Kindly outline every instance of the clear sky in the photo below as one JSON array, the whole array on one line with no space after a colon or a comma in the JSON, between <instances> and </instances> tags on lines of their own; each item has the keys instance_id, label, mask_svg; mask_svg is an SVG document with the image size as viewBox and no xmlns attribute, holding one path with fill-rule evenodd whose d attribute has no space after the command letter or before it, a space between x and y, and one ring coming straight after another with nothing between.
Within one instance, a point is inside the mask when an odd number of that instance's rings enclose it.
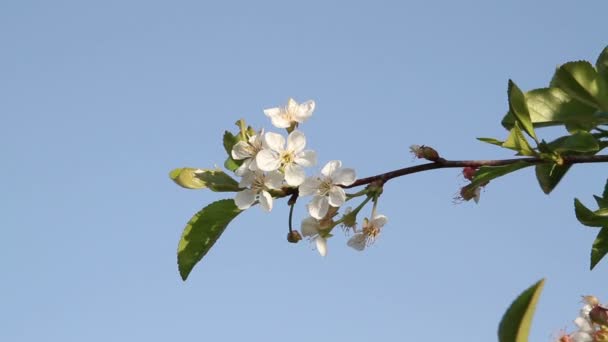
<instances>
[{"instance_id":1,"label":"clear sky","mask_svg":"<svg viewBox=\"0 0 608 342\"><path fill-rule=\"evenodd\" d=\"M176 268L176 247L183 228L193 212L227 195L179 188L168 179L168 171L181 166L208 167L222 164L225 155L219 139L241 116L257 127L272 127L261 110L284 104L289 97L318 102L314 115L302 128L311 147L319 152L319 168L331 159L340 159L363 177L416 163L407 152L410 144L428 144L450 159L511 157L509 152L475 141L475 137L507 137L499 122L507 108L506 83L510 77L524 90L547 85L556 65L573 59L594 60L608 42L605 0L589 1L265 1L5 1L0 2L0 153L2 157L0 227L0 341L340 341L425 341L443 337L465 341L494 341L500 316L519 292L544 276L548 279L533 326L532 341L549 341L577 315L581 294L594 294L607 301L608 261L588 272L590 247L597 231L579 225L573 214L573 197L592 205L592 194L600 193L606 180L605 165L576 166L550 197L542 194L530 169L490 183L478 203L452 204L452 197L464 183L457 170L440 170L401 178L388 183L377 210L390 218L378 242L361 254L349 248L340 232L330 241L328 257L321 258L307 241L294 246L285 242L288 205L279 201L269 216L256 207L239 216L184 284ZM305 217L304 202L295 213L297 222ZM543 138L562 131L540 131Z\"/></svg>"}]
</instances>

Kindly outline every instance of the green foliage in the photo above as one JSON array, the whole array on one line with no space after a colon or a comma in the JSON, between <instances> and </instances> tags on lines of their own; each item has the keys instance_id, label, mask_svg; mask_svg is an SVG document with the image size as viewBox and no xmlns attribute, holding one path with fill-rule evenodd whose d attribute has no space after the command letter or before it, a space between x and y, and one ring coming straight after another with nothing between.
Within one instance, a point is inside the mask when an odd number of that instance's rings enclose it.
<instances>
[{"instance_id":1,"label":"green foliage","mask_svg":"<svg viewBox=\"0 0 608 342\"><path fill-rule=\"evenodd\" d=\"M602 208L595 211L592 211L582 204L576 197L574 202L575 208L575 213L578 220L584 225L592 227L601 227L608 226L608 208Z\"/></svg>"},{"instance_id":2,"label":"green foliage","mask_svg":"<svg viewBox=\"0 0 608 342\"><path fill-rule=\"evenodd\" d=\"M512 80L509 80L508 87L508 95L509 109L521 126L526 133L536 141L538 140L534 131L525 97L523 93Z\"/></svg>"},{"instance_id":3,"label":"green foliage","mask_svg":"<svg viewBox=\"0 0 608 342\"><path fill-rule=\"evenodd\" d=\"M603 227L598 234L593 244L591 252L591 256L590 269L592 270L599 262L608 252L608 227Z\"/></svg>"},{"instance_id":4,"label":"green foliage","mask_svg":"<svg viewBox=\"0 0 608 342\"><path fill-rule=\"evenodd\" d=\"M230 131L225 131L223 138L223 145L226 152L228 156L225 162L224 161L224 166L227 170L234 171L242 164L242 161L233 160L231 152L234 146L239 140L239 136L234 136Z\"/></svg>"},{"instance_id":5,"label":"green foliage","mask_svg":"<svg viewBox=\"0 0 608 342\"><path fill-rule=\"evenodd\" d=\"M519 155L530 156L534 156L537 154L530 145L521 130L520 126L518 122L516 122L511 130L509 135L506 141L502 143L502 147L503 147L517 151Z\"/></svg>"},{"instance_id":6,"label":"green foliage","mask_svg":"<svg viewBox=\"0 0 608 342\"><path fill-rule=\"evenodd\" d=\"M605 82L608 82L608 46L603 49L596 62L596 68L600 78L601 79Z\"/></svg>"},{"instance_id":7,"label":"green foliage","mask_svg":"<svg viewBox=\"0 0 608 342\"><path fill-rule=\"evenodd\" d=\"M480 168L476 172L474 177L470 184L464 188L470 189L474 189L480 186L483 186L493 179L503 176L507 174L515 171L533 165L524 161L519 161L519 162L507 165L501 166L484 166Z\"/></svg>"},{"instance_id":8,"label":"green foliage","mask_svg":"<svg viewBox=\"0 0 608 342\"><path fill-rule=\"evenodd\" d=\"M193 189L199 189L208 188L213 191L218 192L234 192L239 191L239 187L237 181L220 170L201 169L191 168L179 168L171 171L170 174L170 178L176 183L184 188Z\"/></svg>"},{"instance_id":9,"label":"green foliage","mask_svg":"<svg viewBox=\"0 0 608 342\"><path fill-rule=\"evenodd\" d=\"M500 342L527 342L532 321L536 306L544 285L544 278L519 295L517 299L511 304L509 308L503 316L499 326L498 335Z\"/></svg>"},{"instance_id":10,"label":"green foliage","mask_svg":"<svg viewBox=\"0 0 608 342\"><path fill-rule=\"evenodd\" d=\"M537 179L542 190L545 194L549 194L558 184L570 168L570 165L559 165L554 163L540 164L535 166L535 171Z\"/></svg>"},{"instance_id":11,"label":"green foliage","mask_svg":"<svg viewBox=\"0 0 608 342\"><path fill-rule=\"evenodd\" d=\"M227 225L242 211L237 208L232 199L226 199L211 203L193 216L187 224L184 230L178 246L178 265L180 274L183 280L186 280L192 269L207 253L227 227Z\"/></svg>"},{"instance_id":12,"label":"green foliage","mask_svg":"<svg viewBox=\"0 0 608 342\"><path fill-rule=\"evenodd\" d=\"M606 80L602 79L591 63L584 61L577 61L564 64L557 69L551 82L551 86L559 88L565 92L571 97L587 105L603 111L608 111L608 90L606 87Z\"/></svg>"}]
</instances>

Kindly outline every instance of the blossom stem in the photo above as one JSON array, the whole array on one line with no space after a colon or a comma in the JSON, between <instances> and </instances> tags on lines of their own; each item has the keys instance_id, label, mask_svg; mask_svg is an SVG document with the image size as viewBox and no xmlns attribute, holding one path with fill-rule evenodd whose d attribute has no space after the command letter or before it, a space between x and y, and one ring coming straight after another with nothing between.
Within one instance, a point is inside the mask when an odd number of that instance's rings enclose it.
<instances>
[{"instance_id":1,"label":"blossom stem","mask_svg":"<svg viewBox=\"0 0 608 342\"><path fill-rule=\"evenodd\" d=\"M349 186L343 186L343 188L351 188L376 182L383 184L392 179L410 174L437 169L448 168L453 168L491 166L501 166L513 164L519 162L524 162L535 165L553 163L553 161L537 157L523 157L518 158L495 160L448 160L441 158L434 162L408 167L395 170L369 177L359 179ZM595 155L591 156L575 155L569 156L562 156L563 165L568 165L588 163L593 163L608 162L608 155Z\"/></svg>"},{"instance_id":2,"label":"blossom stem","mask_svg":"<svg viewBox=\"0 0 608 342\"><path fill-rule=\"evenodd\" d=\"M300 193L296 192L294 193L293 193L288 201L288 205L290 205L290 208L288 220L288 224L289 232L291 233L293 230L292 221L294 208L297 201L298 195Z\"/></svg>"}]
</instances>

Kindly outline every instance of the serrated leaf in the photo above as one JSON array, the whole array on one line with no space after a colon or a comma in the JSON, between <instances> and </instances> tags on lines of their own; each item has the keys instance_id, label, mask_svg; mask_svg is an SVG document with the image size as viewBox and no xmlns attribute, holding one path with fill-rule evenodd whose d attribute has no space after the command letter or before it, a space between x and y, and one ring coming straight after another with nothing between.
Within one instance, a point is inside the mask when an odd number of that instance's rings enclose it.
<instances>
[{"instance_id":1,"label":"serrated leaf","mask_svg":"<svg viewBox=\"0 0 608 342\"><path fill-rule=\"evenodd\" d=\"M542 190L545 194L548 194L556 187L567 172L570 169L571 165L559 165L552 163L550 164L537 164L535 167L535 173L540 186Z\"/></svg>"},{"instance_id":2,"label":"serrated leaf","mask_svg":"<svg viewBox=\"0 0 608 342\"><path fill-rule=\"evenodd\" d=\"M185 188L190 189L201 189L206 187L205 183L201 180L195 176L195 171L201 170L197 168L178 168L171 171L169 175L172 180L177 184Z\"/></svg>"},{"instance_id":3,"label":"serrated leaf","mask_svg":"<svg viewBox=\"0 0 608 342\"><path fill-rule=\"evenodd\" d=\"M509 109L521 126L526 133L536 141L538 140L535 133L531 120L529 111L526 103L526 99L523 93L512 80L509 80L508 87L508 95Z\"/></svg>"},{"instance_id":4,"label":"serrated leaf","mask_svg":"<svg viewBox=\"0 0 608 342\"><path fill-rule=\"evenodd\" d=\"M491 180L496 178L526 167L531 166L532 164L521 161L512 164L501 166L483 166L477 170L473 179L470 184L465 188L474 189L480 186L484 185Z\"/></svg>"},{"instance_id":5,"label":"serrated leaf","mask_svg":"<svg viewBox=\"0 0 608 342\"><path fill-rule=\"evenodd\" d=\"M608 227L603 227L598 234L593 244L591 254L591 258L590 269L592 270L601 260L608 252Z\"/></svg>"},{"instance_id":6,"label":"serrated leaf","mask_svg":"<svg viewBox=\"0 0 608 342\"><path fill-rule=\"evenodd\" d=\"M551 87L557 87L563 90L572 97L588 105L604 111L608 111L608 97L607 90L598 80L598 73L590 63L586 61L577 61L564 64L557 69L551 82Z\"/></svg>"},{"instance_id":7,"label":"serrated leaf","mask_svg":"<svg viewBox=\"0 0 608 342\"><path fill-rule=\"evenodd\" d=\"M538 301L544 285L544 278L519 295L503 316L499 326L498 335L500 342L528 342L528 338L533 317Z\"/></svg>"},{"instance_id":8,"label":"serrated leaf","mask_svg":"<svg viewBox=\"0 0 608 342\"><path fill-rule=\"evenodd\" d=\"M181 277L185 281L194 267L208 252L224 231L228 225L241 211L236 206L233 199L226 199L211 203L193 216L187 224L181 237L178 247L178 266Z\"/></svg>"},{"instance_id":9,"label":"serrated leaf","mask_svg":"<svg viewBox=\"0 0 608 342\"><path fill-rule=\"evenodd\" d=\"M532 156L537 155L533 149L529 144L521 130L519 126L519 123L515 123L514 127L512 128L508 137L506 141L502 145L503 147L508 148L514 150L518 152L518 154L528 156Z\"/></svg>"},{"instance_id":10,"label":"serrated leaf","mask_svg":"<svg viewBox=\"0 0 608 342\"><path fill-rule=\"evenodd\" d=\"M477 140L502 147L502 146L504 142L493 138L477 138Z\"/></svg>"},{"instance_id":11,"label":"serrated leaf","mask_svg":"<svg viewBox=\"0 0 608 342\"><path fill-rule=\"evenodd\" d=\"M202 169L194 168L180 168L170 171L170 178L176 183L184 188L193 189L201 189L208 188L213 191L218 192L235 192L240 190L237 182L221 170Z\"/></svg>"},{"instance_id":12,"label":"serrated leaf","mask_svg":"<svg viewBox=\"0 0 608 342\"><path fill-rule=\"evenodd\" d=\"M534 127L544 127L556 125L566 125L569 131L580 130L588 131L602 123L608 123L608 117L600 113L596 113L596 108L585 104L571 97L564 91L558 88L553 88L536 89L526 92L525 96L532 123ZM515 120L514 115L509 111L502 120L502 125L509 130L513 127Z\"/></svg>"},{"instance_id":13,"label":"serrated leaf","mask_svg":"<svg viewBox=\"0 0 608 342\"><path fill-rule=\"evenodd\" d=\"M582 204L576 197L574 202L575 208L575 213L578 220L584 225L592 227L601 227L608 226L608 209L600 209L596 211L592 211Z\"/></svg>"}]
</instances>

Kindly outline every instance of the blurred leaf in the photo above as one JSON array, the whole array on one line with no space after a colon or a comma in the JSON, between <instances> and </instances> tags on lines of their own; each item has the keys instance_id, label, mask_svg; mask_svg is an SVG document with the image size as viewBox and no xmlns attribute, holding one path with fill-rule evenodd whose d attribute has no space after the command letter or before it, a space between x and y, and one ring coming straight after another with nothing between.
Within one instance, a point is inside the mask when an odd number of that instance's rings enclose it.
<instances>
[{"instance_id":1,"label":"blurred leaf","mask_svg":"<svg viewBox=\"0 0 608 342\"><path fill-rule=\"evenodd\" d=\"M597 204L600 209L608 208L608 199L603 198L596 195L594 195L594 199L595 199Z\"/></svg>"},{"instance_id":2,"label":"blurred leaf","mask_svg":"<svg viewBox=\"0 0 608 342\"><path fill-rule=\"evenodd\" d=\"M515 123L514 127L511 129L510 134L506 141L502 145L503 147L511 149L517 151L520 155L529 156L535 156L536 153L529 144L521 130L518 123Z\"/></svg>"},{"instance_id":3,"label":"blurred leaf","mask_svg":"<svg viewBox=\"0 0 608 342\"><path fill-rule=\"evenodd\" d=\"M508 87L508 95L509 109L511 113L513 113L525 132L536 141L538 140L535 134L531 120L529 111L526 102L526 98L522 92L512 80L509 80Z\"/></svg>"},{"instance_id":4,"label":"blurred leaf","mask_svg":"<svg viewBox=\"0 0 608 342\"><path fill-rule=\"evenodd\" d=\"M474 177L472 181L466 188L473 189L484 185L491 180L496 178L526 167L531 166L532 164L521 161L512 164L501 166L484 166L480 168L476 172Z\"/></svg>"},{"instance_id":5,"label":"blurred leaf","mask_svg":"<svg viewBox=\"0 0 608 342\"><path fill-rule=\"evenodd\" d=\"M603 227L598 234L593 244L591 255L591 262L590 269L592 270L599 262L608 252L608 227Z\"/></svg>"},{"instance_id":6,"label":"blurred leaf","mask_svg":"<svg viewBox=\"0 0 608 342\"><path fill-rule=\"evenodd\" d=\"M537 164L535 167L535 171L537 179L542 190L545 194L549 194L558 184L569 169L572 165L559 165L553 163L549 164Z\"/></svg>"},{"instance_id":7,"label":"blurred leaf","mask_svg":"<svg viewBox=\"0 0 608 342\"><path fill-rule=\"evenodd\" d=\"M178 266L181 277L185 281L193 268L206 254L224 231L229 223L241 212L236 206L233 199L227 199L218 201L212 203L194 215L187 224L184 230L178 246Z\"/></svg>"},{"instance_id":8,"label":"blurred leaf","mask_svg":"<svg viewBox=\"0 0 608 342\"><path fill-rule=\"evenodd\" d=\"M502 147L504 142L493 138L477 138L477 140L481 140L480 141L495 145L500 146Z\"/></svg>"},{"instance_id":9,"label":"blurred leaf","mask_svg":"<svg viewBox=\"0 0 608 342\"><path fill-rule=\"evenodd\" d=\"M596 68L600 78L607 82L608 82L608 46L606 46L601 53L598 58L596 62Z\"/></svg>"},{"instance_id":10,"label":"blurred leaf","mask_svg":"<svg viewBox=\"0 0 608 342\"><path fill-rule=\"evenodd\" d=\"M605 88L600 80L598 83L598 74L592 65L586 61L577 61L564 64L557 69L551 83L551 87L557 87L563 90L572 97L588 105L604 111L608 111L608 89Z\"/></svg>"},{"instance_id":11,"label":"blurred leaf","mask_svg":"<svg viewBox=\"0 0 608 342\"><path fill-rule=\"evenodd\" d=\"M193 189L201 189L208 188L213 191L218 192L235 192L240 190L237 182L221 170L216 170L192 168L179 168L171 171L170 178L176 183L184 188Z\"/></svg>"},{"instance_id":12,"label":"blurred leaf","mask_svg":"<svg viewBox=\"0 0 608 342\"><path fill-rule=\"evenodd\" d=\"M578 220L584 225L592 227L601 227L608 226L608 209L600 209L594 212L589 209L582 204L579 200L575 198L575 213Z\"/></svg>"},{"instance_id":13,"label":"blurred leaf","mask_svg":"<svg viewBox=\"0 0 608 342\"><path fill-rule=\"evenodd\" d=\"M602 196L603 198L608 200L608 179L607 181L604 188Z\"/></svg>"},{"instance_id":14,"label":"blurred leaf","mask_svg":"<svg viewBox=\"0 0 608 342\"><path fill-rule=\"evenodd\" d=\"M528 342L528 338L531 325L536 306L544 285L544 278L523 292L511 305L504 315L499 325L498 336L500 342Z\"/></svg>"},{"instance_id":15,"label":"blurred leaf","mask_svg":"<svg viewBox=\"0 0 608 342\"><path fill-rule=\"evenodd\" d=\"M597 152L599 149L599 145L597 139L591 134L587 132L580 131L568 136L557 139L553 142L549 143L550 147L556 152L560 153L567 152Z\"/></svg>"}]
</instances>

